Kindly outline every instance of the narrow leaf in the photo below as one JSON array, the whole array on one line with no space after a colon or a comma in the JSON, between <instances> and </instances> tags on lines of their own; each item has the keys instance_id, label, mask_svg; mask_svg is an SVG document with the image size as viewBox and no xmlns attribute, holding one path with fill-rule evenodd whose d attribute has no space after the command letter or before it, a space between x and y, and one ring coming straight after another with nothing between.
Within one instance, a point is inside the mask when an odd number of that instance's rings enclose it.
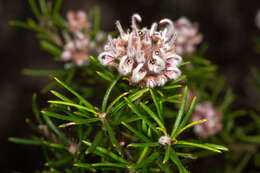
<instances>
[{"instance_id":1,"label":"narrow leaf","mask_svg":"<svg viewBox=\"0 0 260 173\"><path fill-rule=\"evenodd\" d=\"M106 128L108 132L111 142L113 146L113 148L114 146L119 154L119 155L123 155L122 154L121 148L118 141L117 140L115 136L115 132L114 131L111 127L109 123L106 121L104 121L104 125Z\"/></svg>"},{"instance_id":2,"label":"narrow leaf","mask_svg":"<svg viewBox=\"0 0 260 173\"><path fill-rule=\"evenodd\" d=\"M222 152L220 150L215 148L214 146L214 148L204 144L200 144L191 142L183 141L178 141L174 144L177 145L184 145L192 147L196 147L201 148L212 151L220 153Z\"/></svg>"},{"instance_id":3,"label":"narrow leaf","mask_svg":"<svg viewBox=\"0 0 260 173\"><path fill-rule=\"evenodd\" d=\"M125 99L128 104L128 105L133 112L137 114L136 115L142 118L142 120L146 122L150 128L152 128L157 134L158 132L158 131L155 127L146 117L141 114L133 103L129 101L129 99L125 97L124 99Z\"/></svg>"},{"instance_id":4,"label":"narrow leaf","mask_svg":"<svg viewBox=\"0 0 260 173\"><path fill-rule=\"evenodd\" d=\"M121 77L121 75L117 75L119 76L111 83L106 92L102 103L102 111L105 112L106 110L107 103L111 92L114 87Z\"/></svg>"},{"instance_id":5,"label":"narrow leaf","mask_svg":"<svg viewBox=\"0 0 260 173\"><path fill-rule=\"evenodd\" d=\"M143 109L153 118L160 127L166 131L166 129L163 123L153 111L147 106L141 102L140 104Z\"/></svg>"},{"instance_id":6,"label":"narrow leaf","mask_svg":"<svg viewBox=\"0 0 260 173\"><path fill-rule=\"evenodd\" d=\"M170 156L170 153L171 147L172 146L168 145L165 151L165 155L163 160L163 164L165 164L168 160Z\"/></svg>"},{"instance_id":7,"label":"narrow leaf","mask_svg":"<svg viewBox=\"0 0 260 173\"><path fill-rule=\"evenodd\" d=\"M189 120L191 115L192 115L193 111L195 107L196 101L196 97L194 97L191 103L187 112L184 117L182 122L181 123L179 127L179 129L183 128Z\"/></svg>"},{"instance_id":8,"label":"narrow leaf","mask_svg":"<svg viewBox=\"0 0 260 173\"><path fill-rule=\"evenodd\" d=\"M128 162L121 157L117 155L112 152L111 152L106 149L102 147L97 146L96 149L96 150L117 161L125 164L129 164ZM90 146L93 144L87 141L84 141L82 142L88 146Z\"/></svg>"},{"instance_id":9,"label":"narrow leaf","mask_svg":"<svg viewBox=\"0 0 260 173\"><path fill-rule=\"evenodd\" d=\"M41 117L40 119L40 114L38 106L36 101L37 99L37 95L35 92L32 97L32 106L33 112L35 116L37 121L39 124L43 124Z\"/></svg>"},{"instance_id":10,"label":"narrow leaf","mask_svg":"<svg viewBox=\"0 0 260 173\"><path fill-rule=\"evenodd\" d=\"M128 145L127 147L155 147L160 146L158 142L148 142L146 143L133 143Z\"/></svg>"},{"instance_id":11,"label":"narrow leaf","mask_svg":"<svg viewBox=\"0 0 260 173\"><path fill-rule=\"evenodd\" d=\"M128 167L130 168L141 168L145 167L152 162L159 156L159 152L154 152L154 153L140 163L138 164L132 165Z\"/></svg>"},{"instance_id":12,"label":"narrow leaf","mask_svg":"<svg viewBox=\"0 0 260 173\"><path fill-rule=\"evenodd\" d=\"M96 167L112 167L123 168L127 168L127 165L126 164L114 163L93 163L95 164L91 164L91 166Z\"/></svg>"},{"instance_id":13,"label":"narrow leaf","mask_svg":"<svg viewBox=\"0 0 260 173\"><path fill-rule=\"evenodd\" d=\"M177 133L178 128L180 125L181 121L185 108L187 97L187 93L188 89L189 88L185 87L182 100L181 106L179 110L178 114L176 118L175 123L172 130L171 134L171 138L174 138L176 135L176 131Z\"/></svg>"},{"instance_id":14,"label":"narrow leaf","mask_svg":"<svg viewBox=\"0 0 260 173\"><path fill-rule=\"evenodd\" d=\"M74 107L80 109L85 110L92 113L96 115L97 113L95 110L87 108L87 107L72 103L60 101L50 101L52 100L48 101L48 103L57 104L65 105Z\"/></svg>"},{"instance_id":15,"label":"narrow leaf","mask_svg":"<svg viewBox=\"0 0 260 173\"><path fill-rule=\"evenodd\" d=\"M129 125L124 122L121 122L122 126L123 125L129 130L135 134L135 136L139 137L140 138L144 141L146 142L150 142L150 139L149 139L144 135Z\"/></svg>"},{"instance_id":16,"label":"narrow leaf","mask_svg":"<svg viewBox=\"0 0 260 173\"><path fill-rule=\"evenodd\" d=\"M188 173L190 172L186 169L184 167L178 157L174 150L171 148L170 151L171 149L170 153L170 157L172 161L176 164L178 168L180 173Z\"/></svg>"},{"instance_id":17,"label":"narrow leaf","mask_svg":"<svg viewBox=\"0 0 260 173\"><path fill-rule=\"evenodd\" d=\"M75 122L77 124L87 124L99 121L101 120L98 118L83 119L69 116L66 116L58 114L51 112L46 111L42 111L43 116L44 115L48 115L46 116L52 117L63 120Z\"/></svg>"},{"instance_id":18,"label":"narrow leaf","mask_svg":"<svg viewBox=\"0 0 260 173\"><path fill-rule=\"evenodd\" d=\"M84 104L88 107L92 109L94 109L94 106L92 105L79 94L70 87L61 81L57 78L54 78L57 82L69 91L74 95Z\"/></svg>"},{"instance_id":19,"label":"narrow leaf","mask_svg":"<svg viewBox=\"0 0 260 173\"><path fill-rule=\"evenodd\" d=\"M32 10L35 16L39 19L41 16L38 9L36 4L35 1L36 0L29 0L29 3Z\"/></svg>"},{"instance_id":20,"label":"narrow leaf","mask_svg":"<svg viewBox=\"0 0 260 173\"><path fill-rule=\"evenodd\" d=\"M187 125L183 128L178 131L176 135L176 137L182 133L182 132L191 127L196 125L201 124L207 121L206 119L202 119L202 120L195 121Z\"/></svg>"},{"instance_id":21,"label":"narrow leaf","mask_svg":"<svg viewBox=\"0 0 260 173\"><path fill-rule=\"evenodd\" d=\"M43 116L43 117L48 127L53 130L56 134L68 144L70 143L68 139L66 137L55 125L48 116L44 115Z\"/></svg>"},{"instance_id":22,"label":"narrow leaf","mask_svg":"<svg viewBox=\"0 0 260 173\"><path fill-rule=\"evenodd\" d=\"M159 105L160 105L152 89L150 89L150 93L151 95L156 108L156 109L161 121L163 122L163 119L162 112Z\"/></svg>"},{"instance_id":23,"label":"narrow leaf","mask_svg":"<svg viewBox=\"0 0 260 173\"><path fill-rule=\"evenodd\" d=\"M8 138L8 141L15 143L27 145L41 145L42 144L41 141L31 140L33 139L29 139L17 138L12 137Z\"/></svg>"}]
</instances>

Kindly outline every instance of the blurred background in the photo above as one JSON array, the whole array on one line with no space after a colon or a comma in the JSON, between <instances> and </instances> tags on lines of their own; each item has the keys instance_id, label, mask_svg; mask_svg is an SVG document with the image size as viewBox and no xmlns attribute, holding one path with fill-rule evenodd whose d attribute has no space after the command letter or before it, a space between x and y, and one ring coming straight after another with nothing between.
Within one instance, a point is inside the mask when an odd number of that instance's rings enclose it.
<instances>
[{"instance_id":1,"label":"blurred background","mask_svg":"<svg viewBox=\"0 0 260 173\"><path fill-rule=\"evenodd\" d=\"M257 94L249 87L246 84L245 78L250 75L250 69L252 66L259 68L260 64L259 56L253 50L254 44L253 39L254 35L260 34L255 24L255 15L260 6L260 0L221 0L215 1L199 0L115 0L64 0L62 11L64 16L68 10L75 10L80 9L86 11L97 5L101 8L102 21L101 28L106 31L113 31L115 28L115 21L119 19L124 27L128 27L130 23L130 18L133 13L137 12L143 17L143 25L150 26L154 22L166 17L175 20L182 16L186 16L192 21L198 21L200 24L200 30L204 36L204 42L208 43L209 48L205 56L211 61L219 66L219 73L227 77L228 84L232 86L237 97L235 104L238 107L243 105L249 107L253 104ZM30 137L30 130L25 123L25 118L32 118L31 103L31 97L34 92L39 92L43 85L48 83L48 79L44 78L36 78L23 76L20 71L24 68L43 69L53 69L57 66L53 61L52 56L40 50L39 43L33 32L27 31L20 28L15 28L8 25L9 20L24 20L34 17L29 7L27 0L0 0L0 56L1 60L0 67L1 74L0 97L0 108L1 112L0 131L0 164L3 172L32 172L43 165L42 153L40 148L13 144L8 142L7 138L11 136L24 137ZM195 163L191 171L197 170ZM48 95L39 96L44 100ZM39 104L43 106L45 102Z\"/></svg>"}]
</instances>

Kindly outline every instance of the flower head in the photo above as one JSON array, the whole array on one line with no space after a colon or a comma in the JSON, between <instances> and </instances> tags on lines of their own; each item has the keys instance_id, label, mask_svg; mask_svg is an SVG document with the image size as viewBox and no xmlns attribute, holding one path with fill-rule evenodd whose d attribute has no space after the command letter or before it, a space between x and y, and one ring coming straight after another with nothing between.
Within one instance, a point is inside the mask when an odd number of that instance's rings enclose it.
<instances>
[{"instance_id":1,"label":"flower head","mask_svg":"<svg viewBox=\"0 0 260 173\"><path fill-rule=\"evenodd\" d=\"M172 140L169 136L161 136L158 141L158 143L164 146L169 145L171 144Z\"/></svg>"},{"instance_id":2,"label":"flower head","mask_svg":"<svg viewBox=\"0 0 260 173\"><path fill-rule=\"evenodd\" d=\"M101 52L101 47L105 39L105 33L101 31L98 32L93 40L91 40L89 35L87 34L90 30L90 24L87 18L87 14L85 12L81 11L73 12L75 11L69 11L67 14L68 23L68 27L71 32L70 34L66 34L65 37L66 43L63 49L64 49L62 54L61 56L62 60L67 61L72 61L72 63L68 63L64 66L66 67L70 67L74 65L79 66L85 65L88 63L89 59L89 54L92 53L97 54Z\"/></svg>"},{"instance_id":3,"label":"flower head","mask_svg":"<svg viewBox=\"0 0 260 173\"><path fill-rule=\"evenodd\" d=\"M204 124L199 124L194 127L194 131L199 137L203 138L207 138L214 135L221 130L223 125L221 121L222 117L222 114L219 109L214 108L211 103L211 102L208 102L208 101L201 104L197 104L195 108L194 112L191 118L191 122L196 121L203 119L207 119L207 122L203 123Z\"/></svg>"},{"instance_id":4,"label":"flower head","mask_svg":"<svg viewBox=\"0 0 260 173\"><path fill-rule=\"evenodd\" d=\"M105 66L112 66L117 67L119 72L124 75L129 77L130 83L138 84L142 87L147 86L145 87L151 88L164 85L169 79L176 79L182 74L178 67L182 61L182 57L176 54L174 45L176 38L174 30L173 22L168 19L164 19L159 22L159 25L166 25L165 30L157 31L158 23L153 23L150 29L145 27L141 29L137 27L137 21L139 24L142 20L139 14L134 14L132 17L132 21L131 30L124 31L119 21L115 22L117 27L120 35L116 38L108 37L108 42L104 47L104 51L98 56L99 62Z\"/></svg>"},{"instance_id":5,"label":"flower head","mask_svg":"<svg viewBox=\"0 0 260 173\"><path fill-rule=\"evenodd\" d=\"M69 11L67 14L68 23L69 25L69 29L73 32L81 31L83 29L88 29L90 26L89 22L88 22L86 13L83 11L76 11L78 12L73 11Z\"/></svg>"},{"instance_id":6,"label":"flower head","mask_svg":"<svg viewBox=\"0 0 260 173\"><path fill-rule=\"evenodd\" d=\"M260 8L257 12L256 18L255 19L256 25L260 31Z\"/></svg>"},{"instance_id":7,"label":"flower head","mask_svg":"<svg viewBox=\"0 0 260 173\"><path fill-rule=\"evenodd\" d=\"M185 55L190 56L194 53L195 49L196 51L196 46L202 41L203 37L201 33L198 33L199 25L198 23L192 23L185 17L181 17L181 18L177 20L174 24L175 29L177 36L175 44L176 44L176 52L181 55L187 54Z\"/></svg>"},{"instance_id":8,"label":"flower head","mask_svg":"<svg viewBox=\"0 0 260 173\"><path fill-rule=\"evenodd\" d=\"M68 43L64 46L64 50L61 56L62 60L67 61L72 61L75 65L80 66L81 66L87 63L89 59L89 39L88 35L83 35L83 34L81 35L76 35L76 36L73 41L71 39L66 42Z\"/></svg>"}]
</instances>

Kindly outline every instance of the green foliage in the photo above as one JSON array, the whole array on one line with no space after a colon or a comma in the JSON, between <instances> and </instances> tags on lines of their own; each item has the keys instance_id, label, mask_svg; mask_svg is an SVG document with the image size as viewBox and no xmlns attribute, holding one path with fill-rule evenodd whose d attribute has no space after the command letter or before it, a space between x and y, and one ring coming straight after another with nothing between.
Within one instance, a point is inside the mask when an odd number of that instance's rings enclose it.
<instances>
[{"instance_id":1,"label":"green foliage","mask_svg":"<svg viewBox=\"0 0 260 173\"><path fill-rule=\"evenodd\" d=\"M254 108L255 112L242 109L236 110L231 109L233 102L236 98L231 88L227 87L225 83L225 78L217 75L217 67L204 57L208 45L204 43L196 53L190 58L184 57L184 61L181 65L183 75L178 80L170 81L164 86L151 89L147 88L140 88L127 84L127 78L117 75L113 69L109 69L100 64L95 55L90 56L90 61L88 66L65 69L43 70L24 69L23 74L35 77L48 77L54 80L42 89L42 94L50 91L57 100L48 100L49 105L40 111L37 102L37 95L33 94L32 107L37 124L26 118L27 123L35 133L31 138L9 138L10 142L41 147L46 160L45 168L51 172L108 172L112 170L116 172L173 172L188 173L189 164L193 164L192 160L215 155L221 153L222 158L226 173L242 172L246 169L249 162L254 159L255 167L259 167L259 155L257 151L260 141L260 130L259 107ZM65 35L70 34L67 23L60 14L62 6L62 0L28 0L36 19L29 19L25 22L17 21L10 21L11 25L35 31L40 41L40 48L54 56L55 60L59 61L64 45ZM199 139L192 134L190 128L207 123L206 119L189 122L194 112L196 104L209 101L223 113L223 128L221 132L207 139ZM100 29L101 18L100 9L96 7L90 11L89 19L93 22L93 29L88 34L93 42ZM252 79L248 80L251 85L259 89L260 74L256 68L252 68ZM170 144L164 145L158 141L163 136L170 138ZM189 100L188 89L196 91L196 96ZM245 125L240 123L241 119L250 122ZM184 92L180 92L180 88L184 88Z\"/></svg>"}]
</instances>

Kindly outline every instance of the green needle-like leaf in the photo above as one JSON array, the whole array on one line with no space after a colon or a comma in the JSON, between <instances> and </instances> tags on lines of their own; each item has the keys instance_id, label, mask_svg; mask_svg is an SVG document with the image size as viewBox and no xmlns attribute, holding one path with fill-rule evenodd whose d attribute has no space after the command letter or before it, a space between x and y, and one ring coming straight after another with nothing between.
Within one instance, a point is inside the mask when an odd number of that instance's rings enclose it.
<instances>
[{"instance_id":1,"label":"green needle-like leaf","mask_svg":"<svg viewBox=\"0 0 260 173\"><path fill-rule=\"evenodd\" d=\"M102 104L102 111L105 112L106 110L107 103L111 92L114 87L119 80L120 80L121 76L120 74L110 85L107 90L104 97Z\"/></svg>"},{"instance_id":2,"label":"green needle-like leaf","mask_svg":"<svg viewBox=\"0 0 260 173\"><path fill-rule=\"evenodd\" d=\"M35 16L39 19L41 16L39 11L35 2L35 0L29 0L29 3L32 10Z\"/></svg>"},{"instance_id":3,"label":"green needle-like leaf","mask_svg":"<svg viewBox=\"0 0 260 173\"><path fill-rule=\"evenodd\" d=\"M99 131L94 140L91 146L87 149L86 154L91 153L94 151L102 139L103 135L103 131Z\"/></svg>"},{"instance_id":4,"label":"green needle-like leaf","mask_svg":"<svg viewBox=\"0 0 260 173\"><path fill-rule=\"evenodd\" d=\"M169 85L171 86L166 86L160 88L166 90L174 89L182 87L182 85Z\"/></svg>"},{"instance_id":5,"label":"green needle-like leaf","mask_svg":"<svg viewBox=\"0 0 260 173\"><path fill-rule=\"evenodd\" d=\"M77 163L72 166L78 167L85 168L93 172L97 172L96 171L91 164L85 163Z\"/></svg>"},{"instance_id":6,"label":"green needle-like leaf","mask_svg":"<svg viewBox=\"0 0 260 173\"><path fill-rule=\"evenodd\" d=\"M40 44L42 48L42 49L51 54L56 56L60 56L62 52L62 50L54 45L50 43L47 41L41 41Z\"/></svg>"},{"instance_id":7,"label":"green needle-like leaf","mask_svg":"<svg viewBox=\"0 0 260 173\"><path fill-rule=\"evenodd\" d=\"M93 167L112 167L123 168L127 168L127 165L126 164L114 163L95 163L90 165Z\"/></svg>"},{"instance_id":8,"label":"green needle-like leaf","mask_svg":"<svg viewBox=\"0 0 260 173\"><path fill-rule=\"evenodd\" d=\"M121 163L128 164L129 164L128 162L121 157L117 155L112 152L111 152L106 149L102 147L97 146L96 149L97 151L102 153L107 156L108 156L113 159ZM84 141L82 142L88 146L90 146L93 144L87 141Z\"/></svg>"},{"instance_id":9,"label":"green needle-like leaf","mask_svg":"<svg viewBox=\"0 0 260 173\"><path fill-rule=\"evenodd\" d=\"M190 172L186 169L184 167L178 157L174 150L171 148L170 149L170 157L172 161L176 164L178 168L180 173L188 173Z\"/></svg>"},{"instance_id":10,"label":"green needle-like leaf","mask_svg":"<svg viewBox=\"0 0 260 173\"><path fill-rule=\"evenodd\" d=\"M96 73L102 78L110 82L114 81L112 79L112 78L105 74L101 72L97 71Z\"/></svg>"},{"instance_id":11,"label":"green needle-like leaf","mask_svg":"<svg viewBox=\"0 0 260 173\"><path fill-rule=\"evenodd\" d=\"M165 151L165 155L163 160L163 164L165 164L168 160L170 156L171 147L172 146L168 145Z\"/></svg>"},{"instance_id":12,"label":"green needle-like leaf","mask_svg":"<svg viewBox=\"0 0 260 173\"><path fill-rule=\"evenodd\" d=\"M130 168L141 168L145 167L152 162L159 156L159 152L154 152L154 153L140 163L138 164L132 165L128 167Z\"/></svg>"},{"instance_id":13,"label":"green needle-like leaf","mask_svg":"<svg viewBox=\"0 0 260 173\"><path fill-rule=\"evenodd\" d=\"M34 93L32 99L32 106L33 112L35 116L37 121L39 124L43 124L42 119L41 120L39 109L36 101L37 99L37 95L38 94Z\"/></svg>"},{"instance_id":14,"label":"green needle-like leaf","mask_svg":"<svg viewBox=\"0 0 260 173\"><path fill-rule=\"evenodd\" d=\"M62 139L68 144L70 143L68 139L66 137L55 125L47 115L43 115L43 117L48 127L52 130Z\"/></svg>"},{"instance_id":15,"label":"green needle-like leaf","mask_svg":"<svg viewBox=\"0 0 260 173\"><path fill-rule=\"evenodd\" d=\"M229 149L228 148L221 145L211 144L205 143L207 144L203 144L213 148L215 148L219 150L228 151Z\"/></svg>"},{"instance_id":16,"label":"green needle-like leaf","mask_svg":"<svg viewBox=\"0 0 260 173\"><path fill-rule=\"evenodd\" d=\"M125 99L128 104L128 105L133 112L137 114L136 115L142 118L142 120L146 122L148 126L154 130L157 134L159 134L158 131L152 123L144 116L140 113L135 105L131 102L130 101L129 99L125 97L124 99Z\"/></svg>"},{"instance_id":17,"label":"green needle-like leaf","mask_svg":"<svg viewBox=\"0 0 260 173\"><path fill-rule=\"evenodd\" d=\"M100 121L100 120L101 119L97 118L84 119L68 116L66 116L58 114L51 112L45 111L41 111L43 115L48 115L46 116L52 117L63 120L75 122L77 124L87 124Z\"/></svg>"},{"instance_id":18,"label":"green needle-like leaf","mask_svg":"<svg viewBox=\"0 0 260 173\"><path fill-rule=\"evenodd\" d=\"M182 117L184 113L186 103L187 97L187 93L188 89L189 88L185 87L182 100L181 106L179 110L178 114L176 118L175 123L172 130L171 134L171 138L174 138L176 135L176 131L177 133L178 128L180 125Z\"/></svg>"},{"instance_id":19,"label":"green needle-like leaf","mask_svg":"<svg viewBox=\"0 0 260 173\"><path fill-rule=\"evenodd\" d=\"M115 132L114 131L111 127L109 123L106 121L104 121L104 126L105 126L110 138L112 144L116 149L120 156L121 154L122 156L122 151L118 141L117 140L115 136Z\"/></svg>"},{"instance_id":20,"label":"green needle-like leaf","mask_svg":"<svg viewBox=\"0 0 260 173\"><path fill-rule=\"evenodd\" d=\"M84 104L88 107L94 110L94 106L92 105L85 99L79 94L70 87L61 81L57 78L54 78L57 82L69 91L74 95Z\"/></svg>"},{"instance_id":21,"label":"green needle-like leaf","mask_svg":"<svg viewBox=\"0 0 260 173\"><path fill-rule=\"evenodd\" d=\"M11 137L7 139L10 140L8 141L15 143L27 145L40 145L43 143L40 141L38 141L31 139L15 138Z\"/></svg>"},{"instance_id":22,"label":"green needle-like leaf","mask_svg":"<svg viewBox=\"0 0 260 173\"><path fill-rule=\"evenodd\" d=\"M48 13L48 9L46 4L46 0L39 0L39 2L42 14L45 15Z\"/></svg>"},{"instance_id":23,"label":"green needle-like leaf","mask_svg":"<svg viewBox=\"0 0 260 173\"><path fill-rule=\"evenodd\" d=\"M87 107L76 104L71 103L67 102L59 101L48 101L48 103L57 104L65 105L74 107L80 109L85 110L92 113L96 115L97 113L95 110L87 108Z\"/></svg>"},{"instance_id":24,"label":"green needle-like leaf","mask_svg":"<svg viewBox=\"0 0 260 173\"><path fill-rule=\"evenodd\" d=\"M73 157L72 156L68 156L70 157L63 158L60 160L54 162L52 161L47 162L45 165L49 167L55 168L64 166L70 163L71 162Z\"/></svg>"},{"instance_id":25,"label":"green needle-like leaf","mask_svg":"<svg viewBox=\"0 0 260 173\"><path fill-rule=\"evenodd\" d=\"M50 92L57 97L66 102L73 103L74 103L74 102L62 94L58 92L51 90Z\"/></svg>"},{"instance_id":26,"label":"green needle-like leaf","mask_svg":"<svg viewBox=\"0 0 260 173\"><path fill-rule=\"evenodd\" d=\"M145 93L149 91L149 90L147 87L146 89L142 89L132 94L128 97L128 101L129 100L132 102L136 101L136 100L141 98ZM120 103L116 106L114 108L112 111L112 113L116 113L118 111L124 106L126 105L126 102L122 102Z\"/></svg>"},{"instance_id":27,"label":"green needle-like leaf","mask_svg":"<svg viewBox=\"0 0 260 173\"><path fill-rule=\"evenodd\" d=\"M179 127L179 129L183 128L189 120L191 115L192 115L193 111L195 107L196 101L196 97L194 97L191 103L187 112L184 117L182 122L181 123Z\"/></svg>"},{"instance_id":28,"label":"green needle-like leaf","mask_svg":"<svg viewBox=\"0 0 260 173\"><path fill-rule=\"evenodd\" d=\"M13 20L8 23L12 26L24 28L24 29L33 30L33 28L25 22L17 21Z\"/></svg>"},{"instance_id":29,"label":"green needle-like leaf","mask_svg":"<svg viewBox=\"0 0 260 173\"><path fill-rule=\"evenodd\" d=\"M56 1L53 11L53 16L57 16L59 13L63 0L56 0Z\"/></svg>"},{"instance_id":30,"label":"green needle-like leaf","mask_svg":"<svg viewBox=\"0 0 260 173\"><path fill-rule=\"evenodd\" d=\"M202 119L202 120L195 121L187 125L183 128L178 131L176 135L176 137L182 133L182 132L191 127L205 122L208 121L206 119Z\"/></svg>"},{"instance_id":31,"label":"green needle-like leaf","mask_svg":"<svg viewBox=\"0 0 260 173\"><path fill-rule=\"evenodd\" d=\"M129 130L135 134L135 136L139 137L141 139L146 142L150 142L150 139L148 138L140 132L135 129L129 125L124 122L121 122L122 124L123 125Z\"/></svg>"},{"instance_id":32,"label":"green needle-like leaf","mask_svg":"<svg viewBox=\"0 0 260 173\"><path fill-rule=\"evenodd\" d=\"M137 164L141 163L146 155L149 149L149 147L144 147L142 152L141 153L137 162ZM128 146L129 146L129 145L128 144Z\"/></svg>"},{"instance_id":33,"label":"green needle-like leaf","mask_svg":"<svg viewBox=\"0 0 260 173\"><path fill-rule=\"evenodd\" d=\"M157 115L147 106L141 102L140 104L143 109L151 116L162 129L166 131L166 129L163 123Z\"/></svg>"},{"instance_id":34,"label":"green needle-like leaf","mask_svg":"<svg viewBox=\"0 0 260 173\"><path fill-rule=\"evenodd\" d=\"M160 146L158 142L148 142L146 143L133 143L128 145L127 147L155 147Z\"/></svg>"},{"instance_id":35,"label":"green needle-like leaf","mask_svg":"<svg viewBox=\"0 0 260 173\"><path fill-rule=\"evenodd\" d=\"M162 122L163 122L162 110L160 109L160 105L152 89L150 89L151 96L155 105L157 112Z\"/></svg>"},{"instance_id":36,"label":"green needle-like leaf","mask_svg":"<svg viewBox=\"0 0 260 173\"><path fill-rule=\"evenodd\" d=\"M108 113L113 107L120 99L130 93L128 92L126 92L124 93L119 96L108 106L107 111Z\"/></svg>"},{"instance_id":37,"label":"green needle-like leaf","mask_svg":"<svg viewBox=\"0 0 260 173\"><path fill-rule=\"evenodd\" d=\"M184 145L192 147L196 147L201 148L212 151L219 153L221 153L221 152L220 150L215 148L214 146L214 148L209 146L210 145L204 144L200 144L191 142L183 141L178 141L174 144L177 145Z\"/></svg>"}]
</instances>

